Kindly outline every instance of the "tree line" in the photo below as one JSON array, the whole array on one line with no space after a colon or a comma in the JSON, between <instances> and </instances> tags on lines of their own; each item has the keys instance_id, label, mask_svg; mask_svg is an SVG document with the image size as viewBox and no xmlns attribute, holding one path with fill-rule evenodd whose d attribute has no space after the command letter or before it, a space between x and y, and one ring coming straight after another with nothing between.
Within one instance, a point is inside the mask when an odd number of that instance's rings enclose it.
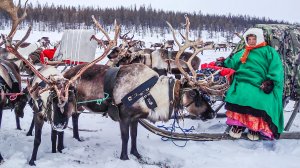
<instances>
[{"instance_id":1,"label":"tree line","mask_svg":"<svg viewBox=\"0 0 300 168\"><path fill-rule=\"evenodd\" d=\"M41 31L61 31L65 29L88 29L94 27L91 19L91 15L95 15L103 26L108 26L112 25L115 19L125 27L130 30L139 30L146 31L144 30L158 31L165 30L167 27L166 21L170 22L176 29L183 28L183 24L185 21L183 17L185 13L181 12L167 11L154 9L150 6L130 7L105 8L95 7L86 7L76 6L78 7L49 4L40 5L42 4L33 5L29 2L27 9L28 15L22 25L24 26L29 24L33 25L34 29ZM226 33L240 32L257 24L281 24L287 22L274 20L263 17L253 17L246 15L230 15L204 14L200 12L195 12L187 13L189 17L190 19L191 25L190 29L195 31L197 35L195 36L201 36L201 31L205 30L209 32L228 32ZM2 11L0 11L0 30L10 25L10 19L8 15Z\"/></svg>"}]
</instances>

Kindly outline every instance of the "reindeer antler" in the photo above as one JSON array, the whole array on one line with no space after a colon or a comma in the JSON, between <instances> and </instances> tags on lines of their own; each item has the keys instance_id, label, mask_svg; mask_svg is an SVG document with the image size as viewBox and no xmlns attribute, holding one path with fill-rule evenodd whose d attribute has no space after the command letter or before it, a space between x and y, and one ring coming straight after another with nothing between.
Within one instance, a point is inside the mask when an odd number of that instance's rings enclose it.
<instances>
[{"instance_id":1,"label":"reindeer antler","mask_svg":"<svg viewBox=\"0 0 300 168\"><path fill-rule=\"evenodd\" d=\"M178 41L176 37L174 28L172 26L168 21L167 23L168 25L172 31L173 36L174 40L177 44L179 46L179 50L176 55L175 62L178 67L178 68L180 71L184 76L190 82L196 78L196 73L191 64L192 59L200 52L206 48L198 48L195 46L202 44L203 42L202 40L190 41L188 37L189 31L190 21L186 14L185 16L186 24L186 29L185 38L184 36L185 41L184 45L181 45ZM194 48L194 52L187 62L185 62L181 60L181 62L183 62L187 65L189 69L192 73L193 75L193 79L191 79L191 78L187 72L185 72L181 65L179 60L184 51L189 47L193 47Z\"/></svg>"},{"instance_id":2,"label":"reindeer antler","mask_svg":"<svg viewBox=\"0 0 300 168\"><path fill-rule=\"evenodd\" d=\"M26 0L25 4L24 11L21 17L18 17L18 12L20 7L21 1L22 0L19 0L19 5L17 6L15 6L12 0L0 0L0 9L2 9L7 12L8 12L11 18L13 23L12 26L10 33L8 34L8 38L12 38L14 35L16 31L19 24L24 20L27 15L26 11L27 9L27 4L28 0Z\"/></svg>"},{"instance_id":3,"label":"reindeer antler","mask_svg":"<svg viewBox=\"0 0 300 168\"><path fill-rule=\"evenodd\" d=\"M28 29L25 35L20 42L14 47L12 46L11 42L13 37L16 32L18 25L22 22L20 21L24 20L27 15L26 10L26 5L28 1L29 0L26 0L25 5L24 13L23 13L21 18L19 18L17 13L20 7L20 0L18 7L15 6L12 0L0 0L0 9L2 9L8 13L11 18L13 22L11 30L6 40L6 49L24 62L39 78L49 84L51 83L51 82L47 80L44 76L37 71L34 66L17 51L18 46L20 45L19 43L21 43L27 39L29 35L31 30L31 25Z\"/></svg>"},{"instance_id":4,"label":"reindeer antler","mask_svg":"<svg viewBox=\"0 0 300 168\"><path fill-rule=\"evenodd\" d=\"M190 23L189 19L187 15L184 16L186 21L185 25L186 27L185 32L185 36L183 36L180 32L180 34L183 38L185 41L183 45L180 44L177 39L175 35L175 31L171 24L167 22L168 25L172 31L173 36L174 40L177 44L179 46L179 50L176 55L175 62L177 66L180 71L184 76L190 86L195 87L212 94L223 94L227 88L220 89L222 88L219 87L223 87L223 86L215 84L214 80L214 76L220 71L217 71L209 76L201 80L197 80L197 75L191 64L191 62L196 55L200 52L207 49L211 49L211 47L209 46L203 46L203 41L199 39L194 41L189 40L189 31ZM193 52L192 56L189 58L187 62L180 60L180 57L188 47L192 47L194 49ZM181 64L179 63L181 62L185 63L192 74L192 76L191 76L183 69ZM228 82L227 80L225 85L228 86ZM199 48L200 45L204 47Z\"/></svg>"}]
</instances>

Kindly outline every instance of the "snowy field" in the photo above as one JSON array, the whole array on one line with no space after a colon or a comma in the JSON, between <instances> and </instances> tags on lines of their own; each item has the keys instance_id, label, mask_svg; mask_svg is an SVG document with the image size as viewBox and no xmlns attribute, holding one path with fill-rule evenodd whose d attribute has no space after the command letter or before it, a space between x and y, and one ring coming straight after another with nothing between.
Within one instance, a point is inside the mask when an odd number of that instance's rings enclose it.
<instances>
[{"instance_id":1,"label":"snowy field","mask_svg":"<svg viewBox=\"0 0 300 168\"><path fill-rule=\"evenodd\" d=\"M264 168L268 167L277 168L299 168L300 148L300 140L285 140L263 141L252 142L247 140L231 140L207 142L202 142L188 141L185 147L177 147L170 141L162 141L161 137L153 134L140 126L138 131L137 144L138 150L143 157L143 160L137 160L134 156L129 155L130 160L124 161L119 159L121 151L121 138L118 123L110 119L98 114L81 114L79 120L79 128L86 131L80 131L79 133L83 142L79 142L72 138L72 128L65 129L64 143L65 147L62 153L51 153L50 126L47 122L43 125L42 142L39 148L36 163L38 168L93 168L97 167L104 168L116 168L120 167L135 168L147 168L162 167L179 168L183 167L188 168L231 168L235 167L240 168L248 168L257 167ZM9 110L4 110L2 122L2 126L0 130L0 151L6 161L0 167L7 168L24 168L29 167L28 162L31 156L34 137L27 137L26 134L30 125L32 117L32 111L29 106L26 106L25 116L21 121L22 130L16 130L14 112ZM181 126L184 128L194 127L193 133L202 132L213 133L221 133L226 130L225 118L218 118L205 122L194 120L185 119ZM30 36L28 41L35 42L39 37L46 36L50 37L50 41L56 41L60 39L62 33L37 32L33 32ZM227 57L230 51L224 52L204 51L204 55L199 55L203 63L212 61L219 56ZM290 130L292 131L300 131L300 118L298 115ZM291 101L285 109L285 116L286 120L290 115L293 108L293 103ZM144 39L148 48L151 42L156 42L162 40L156 37L150 38ZM170 126L172 121L165 123L159 122L155 125L161 125ZM184 145L185 141L174 141L179 145ZM16 36L16 39L21 36L22 32L20 30ZM100 51L97 50L96 56L100 56ZM221 109L219 113L224 113L225 109ZM69 125L71 128L71 121Z\"/></svg>"}]
</instances>

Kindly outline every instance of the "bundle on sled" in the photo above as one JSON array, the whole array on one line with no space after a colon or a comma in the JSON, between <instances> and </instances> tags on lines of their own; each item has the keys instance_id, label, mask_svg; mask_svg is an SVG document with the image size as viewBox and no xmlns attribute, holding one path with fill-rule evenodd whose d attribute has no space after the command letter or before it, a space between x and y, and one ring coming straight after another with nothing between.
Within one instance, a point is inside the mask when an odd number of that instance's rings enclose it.
<instances>
[{"instance_id":1,"label":"bundle on sled","mask_svg":"<svg viewBox=\"0 0 300 168\"><path fill-rule=\"evenodd\" d=\"M83 30L79 29L77 30L66 30L63 35L59 43L52 48L41 48L33 52L29 56L33 64L37 64L60 65L76 65L90 62L94 60L96 51L97 43L89 38L95 34L94 30Z\"/></svg>"},{"instance_id":2,"label":"bundle on sled","mask_svg":"<svg viewBox=\"0 0 300 168\"><path fill-rule=\"evenodd\" d=\"M210 88L205 90L207 90L208 91L203 93L205 97L208 101L212 103L216 101L222 101L225 95L224 95L230 84L231 80L232 77L235 71L233 69L222 67L218 65L218 61L219 60L208 63L206 63L202 64L199 70L196 70L197 78L195 79L200 80L208 79L211 81L210 84Z\"/></svg>"}]
</instances>

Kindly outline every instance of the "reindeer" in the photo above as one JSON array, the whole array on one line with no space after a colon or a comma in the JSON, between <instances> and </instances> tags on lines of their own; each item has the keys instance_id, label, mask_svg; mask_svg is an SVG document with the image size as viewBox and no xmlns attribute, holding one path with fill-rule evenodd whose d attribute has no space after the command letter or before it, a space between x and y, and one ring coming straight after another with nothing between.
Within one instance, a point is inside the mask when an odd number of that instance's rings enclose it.
<instances>
[{"instance_id":1,"label":"reindeer","mask_svg":"<svg viewBox=\"0 0 300 168\"><path fill-rule=\"evenodd\" d=\"M227 49L228 45L224 43L215 43L213 47L214 49L215 47L215 51L218 51L216 50L221 51L222 48L223 51L227 51Z\"/></svg>"},{"instance_id":2,"label":"reindeer","mask_svg":"<svg viewBox=\"0 0 300 168\"><path fill-rule=\"evenodd\" d=\"M150 48L154 47L153 48L155 49L158 48L162 48L164 45L161 43L153 43L155 44L151 44Z\"/></svg>"},{"instance_id":3,"label":"reindeer","mask_svg":"<svg viewBox=\"0 0 300 168\"><path fill-rule=\"evenodd\" d=\"M29 97L32 101L29 103L34 111L34 122L35 132L34 145L33 150L32 157L29 163L31 165L35 165L34 160L35 162L38 149L41 142L41 134L44 121L48 121L51 125L52 131L51 130L52 152L56 154L56 148L60 153L64 147L63 142L63 131L67 127L69 116L77 117L77 124L78 122L78 116L77 109L70 109L72 108L63 105L67 102L62 102L58 99L59 98L63 88L62 84L65 83L65 79L60 72L55 67L51 66L43 66L41 70L36 70L32 64L26 59L21 56L14 48L10 48L11 52L15 54L19 58L30 68L36 76L32 80L31 82L27 81L27 88L23 91L26 95L21 97L22 102L26 103L28 99L27 95L29 95ZM73 134L75 138L79 140L78 129L78 125L77 127L73 125L75 131L77 131L77 135ZM72 95L75 94L71 87L68 94ZM57 135L58 137L58 144L56 147ZM74 99L68 99L67 101L74 101ZM70 96L72 98L75 96Z\"/></svg>"},{"instance_id":4,"label":"reindeer","mask_svg":"<svg viewBox=\"0 0 300 168\"><path fill-rule=\"evenodd\" d=\"M0 89L1 93L0 104L0 126L1 128L2 112L4 107L7 106L12 108L14 107L16 117L16 121L17 129L21 130L20 122L19 117L23 117L24 116L24 112L23 110L26 104L25 105L21 105L20 97L21 93L20 94L21 88L21 79L20 72L18 68L14 63L3 60L0 60ZM8 101L8 104L5 103Z\"/></svg>"},{"instance_id":5,"label":"reindeer","mask_svg":"<svg viewBox=\"0 0 300 168\"><path fill-rule=\"evenodd\" d=\"M175 43L174 40L166 40L168 41L164 40L164 44L162 48L166 49L167 51L169 49L174 50L173 45L174 47Z\"/></svg>"},{"instance_id":6,"label":"reindeer","mask_svg":"<svg viewBox=\"0 0 300 168\"><path fill-rule=\"evenodd\" d=\"M62 103L59 98L63 88L65 88L61 85L65 83L65 79L62 75L56 68L47 66L43 67L40 71L36 70L32 63L23 57L19 52L17 46L12 45L10 42L12 38L16 31L17 27L20 22L18 17L14 17L17 11L12 1L6 1L0 4L1 9L4 7L10 15L13 21L13 26L10 33L7 37L6 42L6 50L13 54L19 59L24 62L31 71L33 71L36 76L31 83L29 81L27 87L22 95L18 97L16 103L20 103L15 106L15 111L21 113L25 106L28 100L27 95L29 94L33 101L33 109L35 112L34 118L35 130L34 148L33 149L32 158L29 163L30 165L34 165L34 161L36 158L38 148L41 142L41 132L44 120L48 120L51 124L52 128L52 152L56 152L56 141L58 135L58 144L57 148L60 153L63 148L63 133L59 133L67 127L68 119L72 114L76 114L77 109L69 109L69 107L64 105L69 101L74 101L74 99L69 99ZM6 68L10 68L10 71L6 72L14 73L11 69L18 66L5 66L1 63L0 69ZM1 103L5 98L5 90L1 88ZM20 83L18 88L16 87L18 83L14 82L11 82L12 88L17 89L21 89ZM72 91L72 87L69 87L68 92L71 95L70 98L73 98L75 93ZM0 72L5 75L1 76L6 83L7 83L5 72L1 71ZM25 40L28 36L31 29L29 28L26 34L23 38ZM20 76L16 79L20 81ZM22 16L26 16L26 12L24 15ZM6 63L8 61L2 61ZM78 137L79 140L79 134Z\"/></svg>"},{"instance_id":7,"label":"reindeer","mask_svg":"<svg viewBox=\"0 0 300 168\"><path fill-rule=\"evenodd\" d=\"M153 49L146 49L132 50L132 48L125 48L115 47L108 56L109 60L110 61L106 64L112 66L114 66L125 65L133 63L143 63L153 69L159 73L159 75L167 75L167 73L175 74L177 78L180 78L180 73L177 66L174 62L177 51L169 51L165 49L151 50ZM200 63L200 58L198 57L194 57L191 63L194 70L198 70ZM192 55L192 53L188 52L184 52L183 55L182 60L187 62ZM185 64L181 64L183 65L185 69L189 71Z\"/></svg>"},{"instance_id":8,"label":"reindeer","mask_svg":"<svg viewBox=\"0 0 300 168\"><path fill-rule=\"evenodd\" d=\"M45 49L49 49L51 44L50 39L49 41L49 37L43 37L36 42L39 42L41 44L39 45Z\"/></svg>"},{"instance_id":9,"label":"reindeer","mask_svg":"<svg viewBox=\"0 0 300 168\"><path fill-rule=\"evenodd\" d=\"M106 46L108 46L109 42L110 41L98 39L95 35L92 35L90 38L91 41L92 39L96 41L100 48L101 49L103 45Z\"/></svg>"},{"instance_id":10,"label":"reindeer","mask_svg":"<svg viewBox=\"0 0 300 168\"><path fill-rule=\"evenodd\" d=\"M1 113L0 122L1 124L2 111L5 104L4 102L9 98L10 102L10 106L15 107L16 121L17 129L21 130L19 117L23 117L24 113L22 107L19 105L20 101L19 101L21 85L21 80L19 67L13 62L6 61L1 59L1 68L0 72L1 76L1 90L2 94L1 99ZM16 7L11 1L7 0L1 0L0 2L0 9L2 9L8 13L12 20L13 25L11 30L7 36L3 35L4 34L1 35L2 39L2 41L0 45L4 44L6 48L1 50L7 52L5 56L9 55L9 53L7 47L8 45L12 45L13 37L15 33L15 29L20 22L27 16L26 9L27 0L25 3L24 12L20 18L18 17L17 13L20 7L20 4ZM23 41L25 41L27 34L26 34L22 40L16 44L14 45L16 49L20 46ZM1 57L4 58L5 60L5 57ZM16 97L13 96L18 96Z\"/></svg>"},{"instance_id":11,"label":"reindeer","mask_svg":"<svg viewBox=\"0 0 300 168\"><path fill-rule=\"evenodd\" d=\"M36 158L38 149L41 142L41 133L44 121L45 120L49 121L51 125L52 131L51 139L52 141L52 152L56 152L56 148L60 153L63 148L63 133L59 133L67 127L69 116L76 114L78 109L74 101L76 100L75 91L71 85L73 82L66 79L53 67L45 67L39 71L35 69L31 62L21 56L17 49L12 46L8 46L7 49L26 64L29 69L34 72L36 76L31 83L28 80L27 91L32 99L33 97L33 108L36 113L34 116L35 132L34 146L31 158L29 162L30 165L35 165ZM112 41L107 48L105 48L103 55L107 55L107 54L116 43ZM56 146L57 135L58 137L58 146ZM117 27L115 32L119 32L119 27ZM85 71L86 67L79 71ZM65 92L64 88L67 88L68 92ZM75 123L79 124L78 123L78 118ZM99 58L101 59L105 57L103 56ZM64 97L69 97L65 100ZM77 126L77 133L78 131L78 125ZM94 60L93 63L98 60ZM116 41L116 37L114 41Z\"/></svg>"},{"instance_id":12,"label":"reindeer","mask_svg":"<svg viewBox=\"0 0 300 168\"><path fill-rule=\"evenodd\" d=\"M23 117L24 113L24 111L23 110L26 104L22 106L22 101L18 100L20 99L19 95L22 93L20 93L21 87L21 79L19 70L16 64L13 63L2 59L0 61L0 81L1 85L0 90L1 94L0 101L0 124L1 126L2 114L3 108L6 103L7 99L9 100L9 104L11 104L15 109L16 118L17 124L17 129L21 129L18 121L19 117ZM12 20L13 24L12 23L12 28L10 32L6 37L2 36L2 40L4 41L0 45L5 44L7 52L11 49L7 47L10 47L12 44L12 39L15 33L17 26L25 17L27 13L26 12L26 6L27 0L25 4L24 12L20 18L18 17L17 13L20 7L21 6L15 7L17 6L14 6L13 2L8 0L0 0L0 10L2 9L8 13ZM3 160L3 158L0 153L0 164Z\"/></svg>"},{"instance_id":13,"label":"reindeer","mask_svg":"<svg viewBox=\"0 0 300 168\"><path fill-rule=\"evenodd\" d=\"M148 49L141 49L132 47L129 45L126 37L129 32L124 35L120 37L123 41L122 45L114 48L108 56L109 60L106 65L113 66L125 65L133 63L143 63L156 71L161 75L167 75L167 73L175 74L176 78L180 78L180 73L175 63L174 62L177 51L169 51L166 49L160 49L156 50ZM198 70L200 63L200 57L194 57L191 64L194 70ZM192 53L188 52L184 52L181 59L187 62L192 55ZM167 48L174 45L174 40L167 40L163 46ZM182 64L185 69L189 71L185 64Z\"/></svg>"},{"instance_id":14,"label":"reindeer","mask_svg":"<svg viewBox=\"0 0 300 168\"><path fill-rule=\"evenodd\" d=\"M129 131L131 136L131 149L130 153L138 158L142 158L137 150L136 143L138 120L141 118L146 118L152 121L165 121L169 120L173 112L177 112L185 108L191 115L200 116L202 120L215 118L215 113L209 105L204 99L200 91L187 85L192 84L189 76L185 79L190 82L183 85L182 81L166 76L160 76L153 70L143 64L131 64L122 66L118 68L113 68L106 65L95 65L95 61L87 65L78 65L66 71L64 77L70 80L66 86L70 86L76 82L75 88L77 95L77 101L83 101L102 98L106 95L110 96L102 105L95 102L90 102L79 105L94 112L107 113L114 120L119 122L120 126L122 143L122 151L119 159L125 160L129 160L127 150L129 135ZM183 48L176 54L176 62L178 66L182 68L179 62L179 58L185 48ZM61 101L69 99L68 88L66 87L64 97L61 97ZM189 68L191 68L190 61L198 53L193 53L192 57L187 62ZM147 88L136 92L141 84ZM208 84L210 81L202 81L198 83ZM193 45L195 43L191 43L187 46ZM202 50L195 50L198 52ZM207 88L205 86L200 88Z\"/></svg>"},{"instance_id":15,"label":"reindeer","mask_svg":"<svg viewBox=\"0 0 300 168\"><path fill-rule=\"evenodd\" d=\"M237 45L237 43L229 42L228 43L229 48L231 48L233 50Z\"/></svg>"}]
</instances>

